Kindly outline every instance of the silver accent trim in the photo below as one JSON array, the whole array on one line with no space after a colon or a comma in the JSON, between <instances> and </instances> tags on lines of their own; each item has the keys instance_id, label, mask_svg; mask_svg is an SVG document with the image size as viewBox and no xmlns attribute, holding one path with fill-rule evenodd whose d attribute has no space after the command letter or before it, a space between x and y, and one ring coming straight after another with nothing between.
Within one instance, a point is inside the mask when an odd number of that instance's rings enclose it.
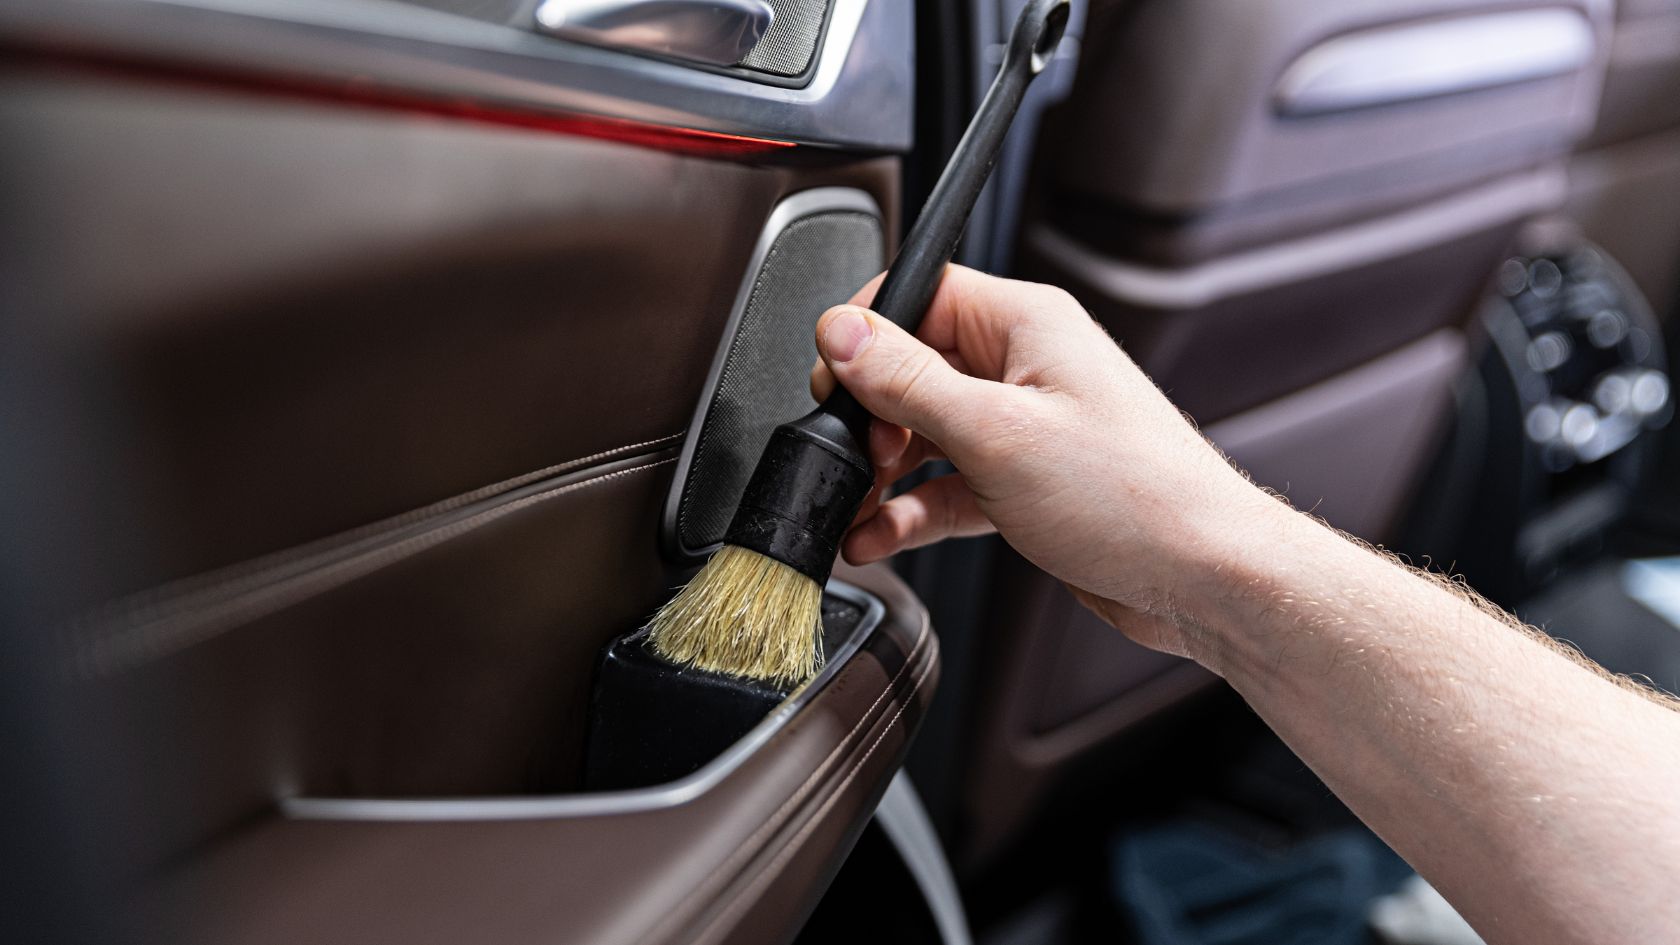
<instances>
[{"instance_id":1,"label":"silver accent trim","mask_svg":"<svg viewBox=\"0 0 1680 945\"><path fill-rule=\"evenodd\" d=\"M1282 74L1273 96L1278 111L1285 116L1303 117L1459 93L1563 74L1579 69L1593 58L1596 43L1592 24L1576 10L1547 8L1458 17L1364 30L1330 39L1306 51Z\"/></svg>"},{"instance_id":2,"label":"silver accent trim","mask_svg":"<svg viewBox=\"0 0 1680 945\"><path fill-rule=\"evenodd\" d=\"M679 806L701 797L731 775L772 738L827 685L879 627L885 614L885 604L867 592L839 580L830 580L826 592L864 608L864 615L850 637L831 655L823 670L720 756L692 774L667 784L632 790L543 797L498 797L443 799L284 798L278 803L283 817L301 820L413 822L502 821L617 815L645 812Z\"/></svg>"},{"instance_id":3,"label":"silver accent trim","mask_svg":"<svg viewBox=\"0 0 1680 945\"><path fill-rule=\"evenodd\" d=\"M563 40L389 0L10 0L0 4L0 39L32 47L169 62L240 73L262 72L334 82L366 83L407 92L566 113L604 115L644 123L875 152L907 151L913 139L913 10L909 3L836 0L809 77L801 88L772 83L774 77L745 72L725 73Z\"/></svg>"},{"instance_id":4,"label":"silver accent trim","mask_svg":"<svg viewBox=\"0 0 1680 945\"><path fill-rule=\"evenodd\" d=\"M774 11L765 0L543 0L533 13L539 30L557 37L617 48L647 52L718 66L730 66L741 62L765 35L774 19Z\"/></svg>"},{"instance_id":5,"label":"silver accent trim","mask_svg":"<svg viewBox=\"0 0 1680 945\"><path fill-rule=\"evenodd\" d=\"M951 868L929 817L907 773L901 770L894 776L875 814L875 819L898 852L924 897L944 945L971 945L972 939L962 902Z\"/></svg>"},{"instance_id":6,"label":"silver accent trim","mask_svg":"<svg viewBox=\"0 0 1680 945\"><path fill-rule=\"evenodd\" d=\"M678 524L682 498L703 428L737 331L758 280L758 276L774 242L789 225L805 217L836 211L855 211L870 214L879 221L883 220L882 210L871 195L859 189L844 187L823 187L802 191L788 196L775 206L766 221L751 256L709 370L696 411L687 430L661 522L662 542L669 556L676 560L694 563L716 551L720 543L697 549L685 547Z\"/></svg>"},{"instance_id":7,"label":"silver accent trim","mask_svg":"<svg viewBox=\"0 0 1680 945\"><path fill-rule=\"evenodd\" d=\"M1365 223L1353 225L1179 269L1154 268L1111 258L1044 223L1030 227L1026 236L1037 253L1063 267L1106 295L1148 308L1195 310L1225 299L1306 280L1417 251L1561 204L1567 193L1567 180L1562 169L1548 168L1502 180L1471 191Z\"/></svg>"}]
</instances>

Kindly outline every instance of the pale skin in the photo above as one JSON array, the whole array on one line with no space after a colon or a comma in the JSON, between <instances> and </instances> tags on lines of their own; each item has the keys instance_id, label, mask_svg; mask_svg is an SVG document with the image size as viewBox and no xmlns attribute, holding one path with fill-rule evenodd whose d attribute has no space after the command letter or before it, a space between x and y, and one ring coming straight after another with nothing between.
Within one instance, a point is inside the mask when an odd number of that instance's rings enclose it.
<instances>
[{"instance_id":1,"label":"pale skin","mask_svg":"<svg viewBox=\"0 0 1680 945\"><path fill-rule=\"evenodd\" d=\"M838 378L877 416L869 444L880 482L891 483L930 459L948 458L958 471L886 500L874 495L844 544L846 559L861 564L949 537L998 531L1018 552L1065 583L1086 605L1138 643L1196 660L1225 679L1360 817L1442 893L1491 945L1680 941L1680 712L1670 700L1603 673L1446 581L1419 573L1338 533L1251 484L1212 447L1070 296L1056 289L951 268L916 338L865 309L877 282L821 318L813 390L821 397Z\"/></svg>"}]
</instances>

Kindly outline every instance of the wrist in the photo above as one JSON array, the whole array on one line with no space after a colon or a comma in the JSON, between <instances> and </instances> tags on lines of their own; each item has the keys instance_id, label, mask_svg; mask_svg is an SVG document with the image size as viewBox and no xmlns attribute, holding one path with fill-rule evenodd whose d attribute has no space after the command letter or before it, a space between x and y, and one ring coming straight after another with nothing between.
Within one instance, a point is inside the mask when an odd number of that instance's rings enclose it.
<instances>
[{"instance_id":1,"label":"wrist","mask_svg":"<svg viewBox=\"0 0 1680 945\"><path fill-rule=\"evenodd\" d=\"M1181 602L1180 615L1192 656L1205 667L1236 684L1249 668L1269 666L1278 648L1287 645L1288 636L1313 627L1312 608L1326 590L1312 586L1314 581L1349 568L1351 556L1369 557L1366 552L1316 520L1266 492L1247 485L1227 503L1208 510L1195 541L1186 543L1192 558L1182 566L1172 595Z\"/></svg>"}]
</instances>

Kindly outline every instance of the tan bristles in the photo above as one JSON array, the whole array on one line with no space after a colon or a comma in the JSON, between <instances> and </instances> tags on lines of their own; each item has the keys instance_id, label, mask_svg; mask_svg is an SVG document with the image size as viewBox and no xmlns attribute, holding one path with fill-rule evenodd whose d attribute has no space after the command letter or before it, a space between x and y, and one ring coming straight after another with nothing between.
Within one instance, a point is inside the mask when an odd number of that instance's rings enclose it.
<instances>
[{"instance_id":1,"label":"tan bristles","mask_svg":"<svg viewBox=\"0 0 1680 945\"><path fill-rule=\"evenodd\" d=\"M813 579L767 556L726 544L679 594L655 615L648 625L650 645L655 652L674 663L791 688L811 678L821 666L821 589Z\"/></svg>"}]
</instances>

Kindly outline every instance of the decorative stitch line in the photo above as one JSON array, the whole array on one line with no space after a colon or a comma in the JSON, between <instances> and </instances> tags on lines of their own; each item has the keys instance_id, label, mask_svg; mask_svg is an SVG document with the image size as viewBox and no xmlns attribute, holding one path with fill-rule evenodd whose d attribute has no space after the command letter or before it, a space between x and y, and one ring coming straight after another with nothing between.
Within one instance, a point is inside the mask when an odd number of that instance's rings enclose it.
<instances>
[{"instance_id":1,"label":"decorative stitch line","mask_svg":"<svg viewBox=\"0 0 1680 945\"><path fill-rule=\"evenodd\" d=\"M73 663L77 677L89 679L111 675L207 640L231 628L278 611L297 602L366 575L519 510L570 493L676 462L675 456L563 485L485 510L473 516L384 545L368 553L310 567L263 582L260 574L247 577L239 591L196 608L193 601L176 601L174 606L154 606L130 613L129 622L73 625L75 652Z\"/></svg>"}]
</instances>

